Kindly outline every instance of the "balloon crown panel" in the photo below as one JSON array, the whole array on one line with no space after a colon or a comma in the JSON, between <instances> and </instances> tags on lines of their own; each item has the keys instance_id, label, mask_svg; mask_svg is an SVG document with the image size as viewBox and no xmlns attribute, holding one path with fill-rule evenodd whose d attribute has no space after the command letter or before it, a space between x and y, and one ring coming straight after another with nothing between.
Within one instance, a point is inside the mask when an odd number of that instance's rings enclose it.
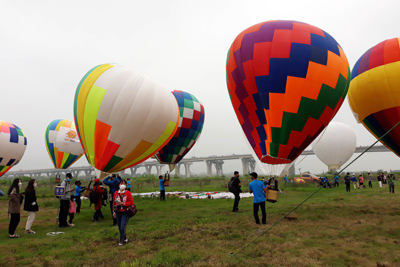
<instances>
[{"instance_id":1,"label":"balloon crown panel","mask_svg":"<svg viewBox=\"0 0 400 267\"><path fill-rule=\"evenodd\" d=\"M204 111L204 107L197 99L197 98L189 93L183 91L175 90L173 93L179 106L180 118L179 124L174 136L156 155L157 159L162 163L167 163L174 164L179 162L189 151L193 147L201 132L203 127L205 114Z\"/></svg>"},{"instance_id":2,"label":"balloon crown panel","mask_svg":"<svg viewBox=\"0 0 400 267\"><path fill-rule=\"evenodd\" d=\"M338 111L346 95L350 78L350 73L347 59L341 47L330 35L318 28L304 23L293 21L269 21L252 26L239 34L229 49L226 68L227 74L227 84L232 104L246 137L260 160L270 164L288 163L297 158L301 153L319 134L323 130Z\"/></svg>"},{"instance_id":3,"label":"balloon crown panel","mask_svg":"<svg viewBox=\"0 0 400 267\"><path fill-rule=\"evenodd\" d=\"M27 144L27 139L23 132L19 127L14 124L4 121L0 121L0 178L4 174L11 169L11 167L17 164L21 159L25 151Z\"/></svg>"},{"instance_id":4,"label":"balloon crown panel","mask_svg":"<svg viewBox=\"0 0 400 267\"><path fill-rule=\"evenodd\" d=\"M349 104L357 120L363 124L376 138L381 137L400 121L400 38L394 38L383 41L371 48L362 55L356 63L352 71L352 78L349 90ZM400 157L400 126L397 126L380 141Z\"/></svg>"},{"instance_id":5,"label":"balloon crown panel","mask_svg":"<svg viewBox=\"0 0 400 267\"><path fill-rule=\"evenodd\" d=\"M76 91L74 108L75 122L82 145L89 163L97 169L106 172L117 172L137 164L152 156L171 139L176 130L180 116L176 100L170 91L135 72L117 65L103 64L92 69L83 77Z\"/></svg>"}]
</instances>

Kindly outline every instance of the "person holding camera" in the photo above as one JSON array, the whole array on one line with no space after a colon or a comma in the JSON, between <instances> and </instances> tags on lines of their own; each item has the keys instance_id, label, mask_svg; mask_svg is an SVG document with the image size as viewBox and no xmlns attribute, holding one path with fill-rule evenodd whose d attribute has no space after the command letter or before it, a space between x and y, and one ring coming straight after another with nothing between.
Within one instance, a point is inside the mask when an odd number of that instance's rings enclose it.
<instances>
[{"instance_id":1,"label":"person holding camera","mask_svg":"<svg viewBox=\"0 0 400 267\"><path fill-rule=\"evenodd\" d=\"M62 227L74 226L73 224L69 224L67 220L67 219L69 212L70 202L71 198L71 194L70 193L75 190L71 188L70 184L72 179L72 175L71 173L67 173L64 180L62 182L60 186L64 187L64 195L60 197L60 201L59 220L59 227L64 228Z\"/></svg>"}]
</instances>

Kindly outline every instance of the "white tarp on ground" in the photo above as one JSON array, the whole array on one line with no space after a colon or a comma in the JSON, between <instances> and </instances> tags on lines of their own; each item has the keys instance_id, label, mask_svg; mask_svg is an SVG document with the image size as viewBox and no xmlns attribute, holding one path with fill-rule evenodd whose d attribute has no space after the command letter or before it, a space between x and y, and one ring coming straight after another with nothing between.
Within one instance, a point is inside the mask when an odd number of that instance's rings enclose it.
<instances>
[{"instance_id":1,"label":"white tarp on ground","mask_svg":"<svg viewBox=\"0 0 400 267\"><path fill-rule=\"evenodd\" d=\"M234 197L233 193L227 192L166 192L166 195L170 196L174 196L185 199L233 199ZM150 197L159 197L160 192L149 192L145 193L133 193L133 196ZM243 198L254 197L252 196L254 195L247 192L245 193L240 193L240 197Z\"/></svg>"}]
</instances>

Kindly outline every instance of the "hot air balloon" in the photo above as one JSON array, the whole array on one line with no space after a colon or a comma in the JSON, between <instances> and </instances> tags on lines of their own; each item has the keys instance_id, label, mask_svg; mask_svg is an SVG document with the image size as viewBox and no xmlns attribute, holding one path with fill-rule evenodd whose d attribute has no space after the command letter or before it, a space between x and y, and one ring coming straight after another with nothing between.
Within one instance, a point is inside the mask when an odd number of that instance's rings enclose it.
<instances>
[{"instance_id":1,"label":"hot air balloon","mask_svg":"<svg viewBox=\"0 0 400 267\"><path fill-rule=\"evenodd\" d=\"M182 91L176 90L172 92L177 101L179 107L180 117L178 128L173 137L160 151L155 154L156 157L160 163L167 163L170 167L170 171L172 171L177 163L186 155L196 142L202 130L204 121L204 106L198 101L196 97L189 93Z\"/></svg>"},{"instance_id":2,"label":"hot air balloon","mask_svg":"<svg viewBox=\"0 0 400 267\"><path fill-rule=\"evenodd\" d=\"M86 156L90 164L100 171L109 173L117 172L137 164L152 156L170 140L175 132L179 121L179 112L176 100L170 91L135 72L121 66L109 64L103 64L93 68L82 78L76 90L74 108L75 124Z\"/></svg>"},{"instance_id":3,"label":"hot air balloon","mask_svg":"<svg viewBox=\"0 0 400 267\"><path fill-rule=\"evenodd\" d=\"M53 120L47 127L45 133L45 141L46 147L53 164L55 168L61 169L65 169L72 165L75 162L82 156L83 152L76 130L75 126L73 122L69 120L63 120L59 119L57 120Z\"/></svg>"},{"instance_id":4,"label":"hot air balloon","mask_svg":"<svg viewBox=\"0 0 400 267\"><path fill-rule=\"evenodd\" d=\"M240 124L251 146L261 161L265 163L276 164L289 163L298 157L301 153L319 134L323 130L338 111L346 95L350 78L350 73L347 59L341 47L329 34L314 26L296 21L269 21L252 26L240 33L229 48L226 68L227 76L227 85L232 104Z\"/></svg>"},{"instance_id":5,"label":"hot air balloon","mask_svg":"<svg viewBox=\"0 0 400 267\"><path fill-rule=\"evenodd\" d=\"M375 137L379 138L387 132L400 121L400 45L399 47L400 38L392 38L384 41L371 48L360 57L353 68L348 98L350 106L357 120L363 124ZM397 126L380 141L393 152L400 157L400 126Z\"/></svg>"},{"instance_id":6,"label":"hot air balloon","mask_svg":"<svg viewBox=\"0 0 400 267\"><path fill-rule=\"evenodd\" d=\"M22 130L17 126L11 123L3 121L0 121L0 177L10 170L14 165L18 164L24 154L27 144L27 139Z\"/></svg>"},{"instance_id":7,"label":"hot air balloon","mask_svg":"<svg viewBox=\"0 0 400 267\"><path fill-rule=\"evenodd\" d=\"M314 142L312 146L313 151L320 160L327 165L329 170L336 170L351 158L355 151L356 145L356 136L354 130L347 125L343 123L339 122L331 122L321 134Z\"/></svg>"}]
</instances>

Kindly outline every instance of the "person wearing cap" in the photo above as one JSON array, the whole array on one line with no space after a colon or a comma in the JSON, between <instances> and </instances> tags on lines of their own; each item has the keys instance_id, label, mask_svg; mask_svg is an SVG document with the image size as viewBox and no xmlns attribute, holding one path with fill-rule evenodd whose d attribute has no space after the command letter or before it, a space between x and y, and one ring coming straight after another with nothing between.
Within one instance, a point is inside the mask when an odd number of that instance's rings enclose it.
<instances>
[{"instance_id":1,"label":"person wearing cap","mask_svg":"<svg viewBox=\"0 0 400 267\"><path fill-rule=\"evenodd\" d=\"M69 224L67 220L67 219L69 212L70 200L71 198L70 193L75 189L71 189L70 184L72 179L72 175L71 173L67 173L64 180L62 181L61 186L64 187L64 195L60 197L60 201L59 220L59 227L63 227L74 226L73 224Z\"/></svg>"},{"instance_id":2,"label":"person wearing cap","mask_svg":"<svg viewBox=\"0 0 400 267\"><path fill-rule=\"evenodd\" d=\"M256 224L260 224L260 221L258 213L260 207L261 208L262 216L262 223L266 225L266 213L265 202L266 200L265 193L267 189L263 182L259 180L257 180L258 174L254 172L253 171L250 175L252 180L249 185L249 193L253 193L254 197L253 202L253 213L255 220Z\"/></svg>"},{"instance_id":3,"label":"person wearing cap","mask_svg":"<svg viewBox=\"0 0 400 267\"><path fill-rule=\"evenodd\" d=\"M95 211L92 221L98 221L100 217L102 220L104 217L101 211L101 210L103 203L103 197L104 189L100 184L100 179L96 178L95 180L94 178L94 185L92 190L98 195L98 199L97 203L94 203L94 207Z\"/></svg>"}]
</instances>

